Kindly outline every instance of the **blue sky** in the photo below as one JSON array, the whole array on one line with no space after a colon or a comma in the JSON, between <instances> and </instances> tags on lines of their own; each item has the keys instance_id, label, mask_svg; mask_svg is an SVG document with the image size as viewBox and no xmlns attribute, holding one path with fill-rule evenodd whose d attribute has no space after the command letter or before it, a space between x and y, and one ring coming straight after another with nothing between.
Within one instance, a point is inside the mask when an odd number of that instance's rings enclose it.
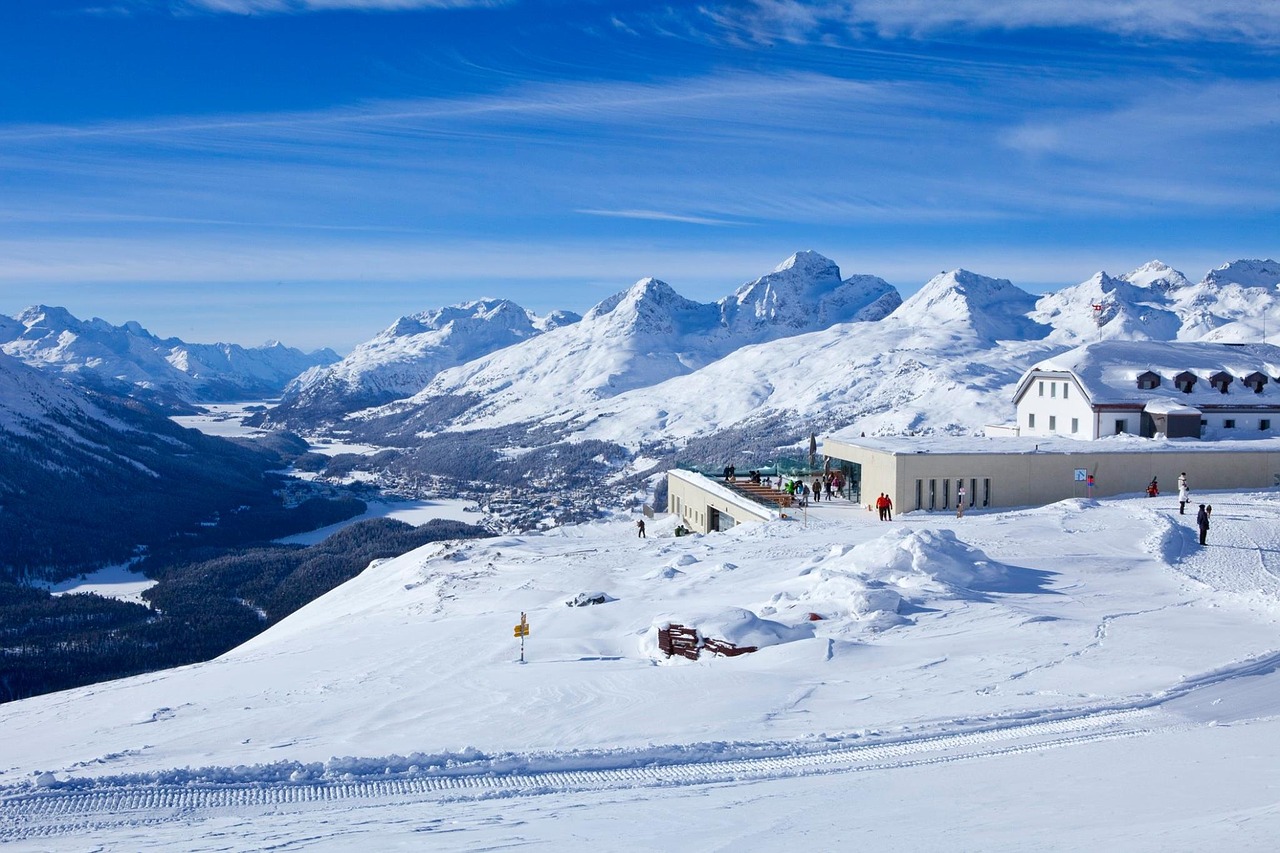
<instances>
[{"instance_id":1,"label":"blue sky","mask_svg":"<svg viewBox=\"0 0 1280 853\"><path fill-rule=\"evenodd\" d=\"M543 0L7 0L0 10L0 226L0 314L41 302L119 323L135 318L161 336L348 349L405 314L484 295L505 296L535 310L584 309L646 275L658 276L692 299L717 299L801 249L819 250L852 273L877 273L909 293L940 270L963 267L1035 290L1081 281L1100 268L1118 274L1158 257L1196 278L1226 260L1280 255L1280 4L1253 0L837 0L706 0L700 4Z\"/></svg>"}]
</instances>

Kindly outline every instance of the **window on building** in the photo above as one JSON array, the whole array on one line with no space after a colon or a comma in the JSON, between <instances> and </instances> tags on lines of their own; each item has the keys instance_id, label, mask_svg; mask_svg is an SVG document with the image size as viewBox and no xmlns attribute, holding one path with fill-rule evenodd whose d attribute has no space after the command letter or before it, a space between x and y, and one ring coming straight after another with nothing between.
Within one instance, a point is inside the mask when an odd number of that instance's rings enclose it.
<instances>
[{"instance_id":1,"label":"window on building","mask_svg":"<svg viewBox=\"0 0 1280 853\"><path fill-rule=\"evenodd\" d=\"M1038 395L1042 397L1044 396L1044 382L1041 380L1038 384Z\"/></svg>"},{"instance_id":2,"label":"window on building","mask_svg":"<svg viewBox=\"0 0 1280 853\"><path fill-rule=\"evenodd\" d=\"M1161 383L1161 379L1159 375L1151 371L1147 371L1137 376L1137 387L1141 390L1151 390L1159 387Z\"/></svg>"},{"instance_id":3,"label":"window on building","mask_svg":"<svg viewBox=\"0 0 1280 853\"><path fill-rule=\"evenodd\" d=\"M1270 419L1261 419L1259 423L1259 430L1267 431L1271 429L1271 423Z\"/></svg>"},{"instance_id":4,"label":"window on building","mask_svg":"<svg viewBox=\"0 0 1280 853\"><path fill-rule=\"evenodd\" d=\"M1062 394L1063 399L1067 399L1069 390L1069 383L1064 381L1063 386L1063 396Z\"/></svg>"},{"instance_id":5,"label":"window on building","mask_svg":"<svg viewBox=\"0 0 1280 853\"><path fill-rule=\"evenodd\" d=\"M1071 418L1071 426L1070 430L1072 434L1078 433L1079 429L1079 422L1078 418Z\"/></svg>"},{"instance_id":6,"label":"window on building","mask_svg":"<svg viewBox=\"0 0 1280 853\"><path fill-rule=\"evenodd\" d=\"M923 508L923 480L917 479L915 482L915 509L919 510Z\"/></svg>"},{"instance_id":7,"label":"window on building","mask_svg":"<svg viewBox=\"0 0 1280 853\"><path fill-rule=\"evenodd\" d=\"M937 493L937 489L936 480L930 479L928 488L929 496L928 509L932 511L932 510L936 509Z\"/></svg>"},{"instance_id":8,"label":"window on building","mask_svg":"<svg viewBox=\"0 0 1280 853\"><path fill-rule=\"evenodd\" d=\"M1236 425L1235 419L1224 419L1223 424L1223 429L1234 429Z\"/></svg>"},{"instance_id":9,"label":"window on building","mask_svg":"<svg viewBox=\"0 0 1280 853\"><path fill-rule=\"evenodd\" d=\"M1127 419L1117 419L1115 422L1115 434L1120 434L1127 433Z\"/></svg>"},{"instance_id":10,"label":"window on building","mask_svg":"<svg viewBox=\"0 0 1280 853\"><path fill-rule=\"evenodd\" d=\"M983 500L982 505L985 507L990 505L991 497L991 480L988 478L984 478L983 483Z\"/></svg>"},{"instance_id":11,"label":"window on building","mask_svg":"<svg viewBox=\"0 0 1280 853\"><path fill-rule=\"evenodd\" d=\"M1035 413L1028 413L1028 428L1035 429Z\"/></svg>"},{"instance_id":12,"label":"window on building","mask_svg":"<svg viewBox=\"0 0 1280 853\"><path fill-rule=\"evenodd\" d=\"M1268 381L1268 376L1259 372L1254 372L1245 377L1241 380L1243 384L1257 394L1262 393L1264 387Z\"/></svg>"},{"instance_id":13,"label":"window on building","mask_svg":"<svg viewBox=\"0 0 1280 853\"><path fill-rule=\"evenodd\" d=\"M1057 394L1056 395L1057 383L1050 383L1050 396L1056 398Z\"/></svg>"},{"instance_id":14,"label":"window on building","mask_svg":"<svg viewBox=\"0 0 1280 853\"><path fill-rule=\"evenodd\" d=\"M945 509L950 507L951 503L950 498L950 479L944 479L942 482L943 491L942 496L941 508Z\"/></svg>"},{"instance_id":15,"label":"window on building","mask_svg":"<svg viewBox=\"0 0 1280 853\"><path fill-rule=\"evenodd\" d=\"M1050 415L1048 421L1048 428L1051 432L1056 430L1056 416Z\"/></svg>"}]
</instances>

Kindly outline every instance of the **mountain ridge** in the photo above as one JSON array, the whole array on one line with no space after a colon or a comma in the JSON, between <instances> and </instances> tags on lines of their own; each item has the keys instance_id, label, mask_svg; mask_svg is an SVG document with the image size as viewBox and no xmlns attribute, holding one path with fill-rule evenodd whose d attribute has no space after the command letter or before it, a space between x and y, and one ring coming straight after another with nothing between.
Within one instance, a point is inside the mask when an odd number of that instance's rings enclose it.
<instances>
[{"instance_id":1,"label":"mountain ridge","mask_svg":"<svg viewBox=\"0 0 1280 853\"><path fill-rule=\"evenodd\" d=\"M168 405L182 406L197 403L276 396L294 376L310 367L338 360L337 354L327 348L308 353L274 342L251 348L229 343L193 344L177 338L158 338L134 320L118 326L98 317L83 321L61 306L31 305L15 317L0 319L0 351L38 368L62 374L73 381L121 393L141 395Z\"/></svg>"}]
</instances>

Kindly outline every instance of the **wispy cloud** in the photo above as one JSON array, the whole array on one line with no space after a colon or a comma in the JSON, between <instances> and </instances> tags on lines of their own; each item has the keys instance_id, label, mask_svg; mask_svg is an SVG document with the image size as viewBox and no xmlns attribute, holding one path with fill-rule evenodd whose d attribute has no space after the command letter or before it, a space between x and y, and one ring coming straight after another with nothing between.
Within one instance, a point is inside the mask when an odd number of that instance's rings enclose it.
<instances>
[{"instance_id":1,"label":"wispy cloud","mask_svg":"<svg viewBox=\"0 0 1280 853\"><path fill-rule=\"evenodd\" d=\"M510 4L502 0L184 0L183 6L208 12L244 15L287 14L341 10L368 11L398 11L501 6Z\"/></svg>"},{"instance_id":2,"label":"wispy cloud","mask_svg":"<svg viewBox=\"0 0 1280 853\"><path fill-rule=\"evenodd\" d=\"M915 223L960 218L974 222L1063 214L1120 214L1135 201L1173 198L1202 211L1274 206L1280 181L1276 150L1265 138L1280 117L1280 82L1154 82L1149 79L1008 79L975 88L966 81L863 82L811 73L739 74L636 83L538 83L495 95L385 102L354 108L208 118L0 128L0 168L8 177L4 203L10 222L20 226L25 210L32 228L71 216L103 223L225 223L245 228L338 228L429 233L557 231L573 216L697 225ZM1241 138L1258 142L1238 153Z\"/></svg>"},{"instance_id":3,"label":"wispy cloud","mask_svg":"<svg viewBox=\"0 0 1280 853\"><path fill-rule=\"evenodd\" d=\"M834 33L848 35L873 34L888 37L929 37L945 33L1018 30L1044 28L1086 28L1124 36L1182 40L1208 39L1257 44L1280 44L1280 3L1248 0L1034 0L810 0L750 0L744 3L709 4L702 9L720 28L748 42L769 43L781 41L810 42Z\"/></svg>"},{"instance_id":4,"label":"wispy cloud","mask_svg":"<svg viewBox=\"0 0 1280 853\"><path fill-rule=\"evenodd\" d=\"M576 212L586 215L617 218L716 226L731 226L744 224L730 220L648 210L601 210L583 209Z\"/></svg>"}]
</instances>

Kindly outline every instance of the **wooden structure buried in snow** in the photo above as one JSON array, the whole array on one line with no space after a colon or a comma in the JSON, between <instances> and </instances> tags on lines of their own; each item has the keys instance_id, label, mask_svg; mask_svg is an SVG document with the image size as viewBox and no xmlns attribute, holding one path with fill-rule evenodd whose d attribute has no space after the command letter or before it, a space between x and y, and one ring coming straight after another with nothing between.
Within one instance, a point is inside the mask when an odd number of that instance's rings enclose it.
<instances>
[{"instance_id":1,"label":"wooden structure buried in snow","mask_svg":"<svg viewBox=\"0 0 1280 853\"><path fill-rule=\"evenodd\" d=\"M658 629L658 647L667 657L680 656L696 661L703 651L730 657L754 652L758 650L757 646L738 647L727 641L700 637L696 628L677 624L668 624Z\"/></svg>"}]
</instances>

